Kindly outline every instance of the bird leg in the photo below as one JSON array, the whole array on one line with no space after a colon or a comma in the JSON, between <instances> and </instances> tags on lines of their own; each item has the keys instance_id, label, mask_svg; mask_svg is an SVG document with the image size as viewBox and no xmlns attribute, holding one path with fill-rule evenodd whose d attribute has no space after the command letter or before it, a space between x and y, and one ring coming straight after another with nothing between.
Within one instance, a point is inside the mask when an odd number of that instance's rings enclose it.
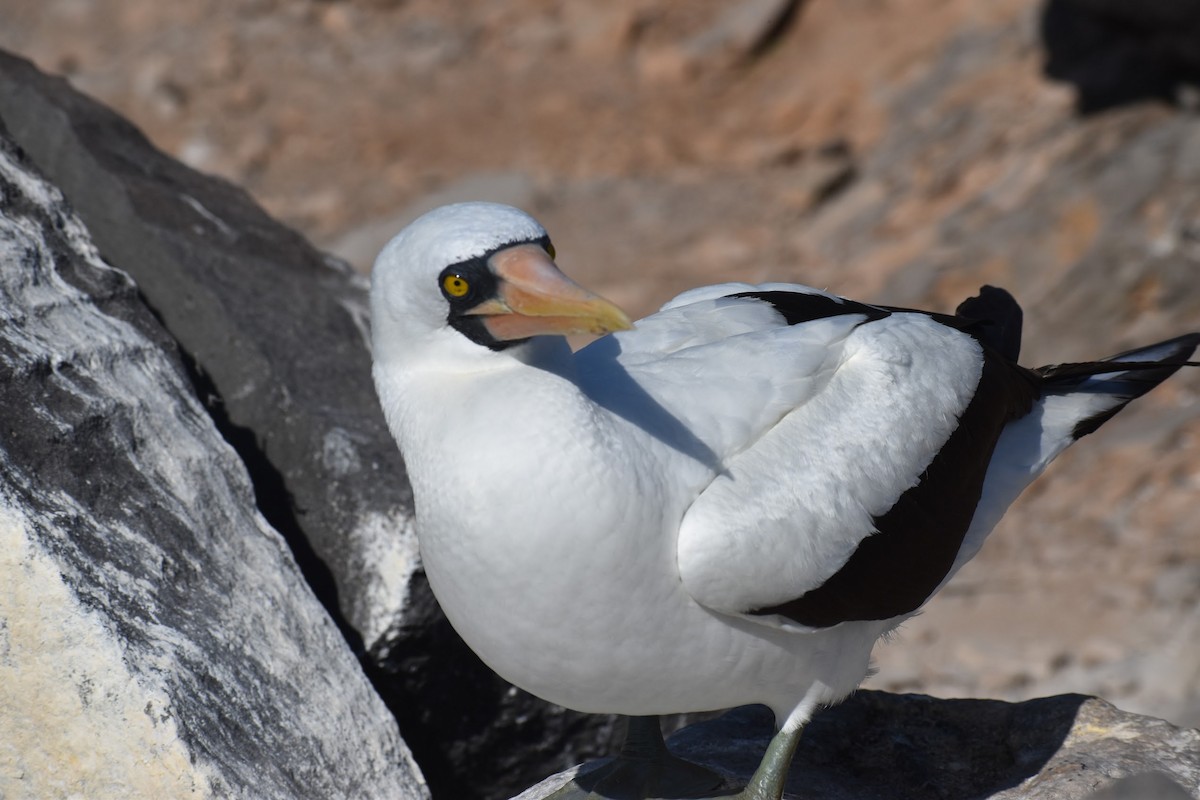
<instances>
[{"instance_id":1,"label":"bird leg","mask_svg":"<svg viewBox=\"0 0 1200 800\"><path fill-rule=\"evenodd\" d=\"M732 796L731 800L781 800L783 794L790 765L803 729L803 724L790 730L786 724L772 739L759 765L750 781L742 791Z\"/></svg>"},{"instance_id":2,"label":"bird leg","mask_svg":"<svg viewBox=\"0 0 1200 800\"><path fill-rule=\"evenodd\" d=\"M548 800L665 800L679 798L707 798L728 797L729 785L719 774L671 755L663 741L658 716L627 717L626 738L619 754L610 763L576 777L550 796Z\"/></svg>"},{"instance_id":3,"label":"bird leg","mask_svg":"<svg viewBox=\"0 0 1200 800\"><path fill-rule=\"evenodd\" d=\"M782 800L788 772L803 729L803 724L785 725L772 739L758 767L745 788L735 792L726 780L716 773L670 754L662 738L658 716L627 717L626 738L619 755L608 764L575 778L550 796L547 800L665 800L679 798L703 798L731 800Z\"/></svg>"}]
</instances>

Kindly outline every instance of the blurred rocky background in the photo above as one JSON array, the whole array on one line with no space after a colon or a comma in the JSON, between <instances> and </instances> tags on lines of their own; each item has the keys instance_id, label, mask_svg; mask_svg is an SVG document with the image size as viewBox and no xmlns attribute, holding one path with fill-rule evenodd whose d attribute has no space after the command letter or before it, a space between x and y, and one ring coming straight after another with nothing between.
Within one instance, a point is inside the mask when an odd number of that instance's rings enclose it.
<instances>
[{"instance_id":1,"label":"blurred rocky background","mask_svg":"<svg viewBox=\"0 0 1200 800\"><path fill-rule=\"evenodd\" d=\"M401 617L437 620L419 580L408 593L412 531L405 531L401 469L372 437L378 423L365 407L330 415L333 391L305 397L304 360L285 354L304 332L256 322L259 308L324 290L329 309L303 311L331 336L354 336L359 281L316 251L331 253L365 274L377 249L404 223L428 207L458 199L493 199L524 206L547 224L565 270L637 314L649 312L682 288L720 280L794 280L874 302L949 310L985 281L1008 287L1026 307L1025 364L1093 358L1200 326L1200 7L1184 0L839 0L549 2L545 0L208 0L186 4L83 0L0 0L0 45L113 108L184 165L231 181L317 248L275 232L223 188L191 188L192 179L133 150L101 144L119 138L108 120L63 123L68 133L46 134L46 120L79 114L16 89L31 79L12 67L0 118L82 215L105 258L132 273L145 300L180 344L209 410L249 467L263 514L287 538L307 579L385 695L461 688L465 698L453 724L388 698L436 796L506 797L547 770L512 753L486 756L492 785L473 784L460 765L481 762L495 719L560 768L598 748L547 743L608 737L607 723L562 714L548 723L476 667L447 630L409 625ZM1180 375L1070 451L1008 514L979 556L893 642L879 647L873 688L1021 700L1067 691L1097 694L1122 708L1193 727L1200 721L1200 374ZM185 258L195 247L114 224L127 204L136 219L157 214L161 201L137 197L151 179L179 189L176 200L217 233L229 203L252 236L254 259L283 265L251 295L229 289L246 241L224 230L215 289L196 294ZM360 468L393 485L376 491L342 477ZM212 344L212 331L229 331L234 351ZM355 372L335 348L325 362ZM194 326L196 303L216 315ZM98 183L93 169L126 177Z\"/></svg>"}]
</instances>

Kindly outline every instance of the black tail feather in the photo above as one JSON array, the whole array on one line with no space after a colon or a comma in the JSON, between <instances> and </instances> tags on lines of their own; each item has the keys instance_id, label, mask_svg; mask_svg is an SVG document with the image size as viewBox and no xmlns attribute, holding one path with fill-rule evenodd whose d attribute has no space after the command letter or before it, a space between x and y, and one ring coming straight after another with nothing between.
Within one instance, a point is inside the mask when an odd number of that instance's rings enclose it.
<instances>
[{"instance_id":1,"label":"black tail feather","mask_svg":"<svg viewBox=\"0 0 1200 800\"><path fill-rule=\"evenodd\" d=\"M955 311L956 316L970 322L979 339L1013 362L1017 361L1021 345L1023 313L1015 298L1004 289L986 285L980 288L979 294L962 302Z\"/></svg>"},{"instance_id":2,"label":"black tail feather","mask_svg":"<svg viewBox=\"0 0 1200 800\"><path fill-rule=\"evenodd\" d=\"M1066 394L1083 393L1112 396L1113 404L1077 423L1073 432L1075 439L1094 431L1133 400L1145 394L1185 366L1200 366L1200 362L1188 360L1200 345L1200 333L1191 333L1152 345L1120 353L1099 361L1050 365L1032 370L1043 379L1042 390L1048 394Z\"/></svg>"}]
</instances>

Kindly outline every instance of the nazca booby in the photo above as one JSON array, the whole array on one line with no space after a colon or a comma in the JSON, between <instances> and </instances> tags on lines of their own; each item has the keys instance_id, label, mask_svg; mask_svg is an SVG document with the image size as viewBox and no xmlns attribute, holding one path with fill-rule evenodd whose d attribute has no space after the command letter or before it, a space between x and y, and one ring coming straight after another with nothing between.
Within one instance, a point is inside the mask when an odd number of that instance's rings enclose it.
<instances>
[{"instance_id":1,"label":"nazca booby","mask_svg":"<svg viewBox=\"0 0 1200 800\"><path fill-rule=\"evenodd\" d=\"M372 277L373 373L382 409L405 458L414 491L420 552L431 587L455 629L485 662L507 680L547 700L581 711L643 716L763 703L774 711L779 731L742 798L778 798L801 729L817 707L843 699L865 679L874 642L913 614L974 554L1006 508L1057 454L1178 369L1200 344L1194 333L1097 362L1028 369L1017 365L1022 312L1008 293L988 286L949 315L869 305L796 284L726 284L687 291L633 326L621 311L560 273L546 230L522 210L489 203L463 203L432 210L401 231L380 253ZM717 790L680 763L646 769L644 756L664 753L655 722L631 727L633 757L562 791L561 797L653 797L665 782L693 780L705 797ZM574 354L563 336L577 332L604 336Z\"/></svg>"}]
</instances>

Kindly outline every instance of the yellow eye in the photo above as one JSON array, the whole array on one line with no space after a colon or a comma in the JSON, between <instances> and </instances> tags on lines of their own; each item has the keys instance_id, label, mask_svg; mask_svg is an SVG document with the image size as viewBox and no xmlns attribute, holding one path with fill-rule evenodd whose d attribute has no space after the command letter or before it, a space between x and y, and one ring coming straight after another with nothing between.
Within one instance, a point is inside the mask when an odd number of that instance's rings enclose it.
<instances>
[{"instance_id":1,"label":"yellow eye","mask_svg":"<svg viewBox=\"0 0 1200 800\"><path fill-rule=\"evenodd\" d=\"M451 297L460 298L466 296L470 290L470 285L468 281L460 275L451 273L444 276L442 282L442 287L445 293Z\"/></svg>"}]
</instances>

